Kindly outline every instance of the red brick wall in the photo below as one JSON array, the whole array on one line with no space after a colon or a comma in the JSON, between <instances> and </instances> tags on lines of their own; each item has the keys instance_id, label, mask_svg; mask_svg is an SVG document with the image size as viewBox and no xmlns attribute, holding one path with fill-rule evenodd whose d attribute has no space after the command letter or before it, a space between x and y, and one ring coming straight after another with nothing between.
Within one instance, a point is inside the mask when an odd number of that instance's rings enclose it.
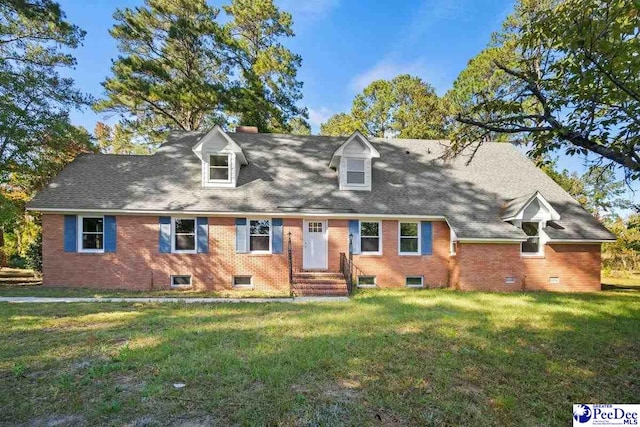
<instances>
[{"instance_id":1,"label":"red brick wall","mask_svg":"<svg viewBox=\"0 0 640 427\"><path fill-rule=\"evenodd\" d=\"M159 228L157 216L117 216L117 252L100 254L76 253L64 253L63 248L63 215L44 214L43 219L43 283L48 286L76 286L102 288L122 288L143 290L156 289L168 289L170 285L170 275L191 274L194 289L222 290L232 288L232 275L252 275L256 289L288 289L288 274L286 254L287 234L291 230L295 263L301 268L301 219L284 219L284 253L271 255L237 254L235 250L235 223L233 218L209 218L209 254L175 254L159 253Z\"/></svg>"},{"instance_id":2,"label":"red brick wall","mask_svg":"<svg viewBox=\"0 0 640 427\"><path fill-rule=\"evenodd\" d=\"M239 254L235 252L235 218L209 218L209 254L161 254L158 249L159 229L158 216L117 216L117 252L101 254L67 253L63 251L63 215L44 214L43 219L43 258L44 284L48 286L76 286L102 288L155 289L169 289L170 275L191 274L194 288L213 290L231 289L233 275L252 275L256 289L288 289L287 248L288 232L292 233L294 268L297 272L302 269L302 219L284 219L284 253L267 255ZM404 287L406 275L424 276L425 287L451 286L458 289L498 291L526 290L596 291L600 289L600 244L572 245L546 245L543 258L521 258L519 244L459 244L456 257L449 256L449 229L446 222L440 221L433 222L433 255L404 256L398 255L398 221L385 219L382 223L383 237L383 255L353 255L357 275L376 275L379 287ZM339 253L348 253L348 220L329 220L329 271L339 271ZM505 276L516 277L516 284L504 284ZM560 277L560 284L549 284L549 276Z\"/></svg>"},{"instance_id":3,"label":"red brick wall","mask_svg":"<svg viewBox=\"0 0 640 427\"><path fill-rule=\"evenodd\" d=\"M376 276L377 285L381 287L405 287L405 276L423 276L425 287L445 287L448 283L449 269L448 265L450 232L447 223L443 221L433 222L433 255L398 255L398 220L382 220L382 255L353 255L354 263L357 270L356 275L372 275ZM329 220L329 269L335 271L339 270L339 252L348 253L348 220Z\"/></svg>"},{"instance_id":4,"label":"red brick wall","mask_svg":"<svg viewBox=\"0 0 640 427\"><path fill-rule=\"evenodd\" d=\"M451 284L455 287L464 290L509 291L536 290L567 291L600 291L601 249L599 244L554 244L545 246L544 257L522 257L520 253L520 244L485 244L463 243L458 245L457 260L459 271L459 279ZM506 284L504 279L508 276L516 277L515 284ZM559 284L550 284L549 277L559 277Z\"/></svg>"}]
</instances>

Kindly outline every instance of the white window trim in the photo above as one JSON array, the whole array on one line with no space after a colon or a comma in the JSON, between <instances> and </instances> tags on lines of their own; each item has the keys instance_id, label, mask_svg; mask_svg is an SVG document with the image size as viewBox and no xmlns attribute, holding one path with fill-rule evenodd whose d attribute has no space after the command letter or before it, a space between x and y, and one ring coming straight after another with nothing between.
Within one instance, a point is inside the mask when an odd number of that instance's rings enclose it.
<instances>
[{"instance_id":1,"label":"white window trim","mask_svg":"<svg viewBox=\"0 0 640 427\"><path fill-rule=\"evenodd\" d=\"M83 253L104 253L105 239L105 223L104 216L100 215L88 215L84 216L77 216L77 244L78 252ZM83 230L83 218L102 218L103 224L103 231L102 233L103 237L102 241L103 245L102 249L83 249L82 239L84 231ZM93 234L100 234L98 233L90 233Z\"/></svg>"},{"instance_id":2,"label":"white window trim","mask_svg":"<svg viewBox=\"0 0 640 427\"><path fill-rule=\"evenodd\" d=\"M193 283L192 279L192 275L188 274L178 274L174 275L170 275L170 287L173 288L191 288ZM176 277L189 277L189 284L187 285L174 285L174 278Z\"/></svg>"},{"instance_id":3,"label":"white window trim","mask_svg":"<svg viewBox=\"0 0 640 427\"><path fill-rule=\"evenodd\" d=\"M364 221L360 220L359 223L360 252L360 255L383 255L383 236L382 221L378 220L368 220ZM362 237L377 237L375 236L363 236L362 231L362 222L371 223L378 223L378 229L379 233L378 236L379 240L378 251L363 251L362 246Z\"/></svg>"},{"instance_id":4,"label":"white window trim","mask_svg":"<svg viewBox=\"0 0 640 427\"><path fill-rule=\"evenodd\" d=\"M408 288L423 288L424 286L424 276L412 275L408 275L410 276L405 276L405 286ZM411 285L407 284L407 279L409 279L410 278L420 278L421 282L420 285Z\"/></svg>"},{"instance_id":5,"label":"white window trim","mask_svg":"<svg viewBox=\"0 0 640 427\"><path fill-rule=\"evenodd\" d=\"M222 183L228 183L232 182L232 165L233 157L231 153L217 152L207 152L206 155L207 162L206 175L206 181L211 184ZM228 167L227 165L228 179L211 179L210 174L211 165L210 162L210 156L227 156Z\"/></svg>"},{"instance_id":6,"label":"white window trim","mask_svg":"<svg viewBox=\"0 0 640 427\"><path fill-rule=\"evenodd\" d=\"M232 287L235 289L254 289L254 284L253 275L247 274L239 274L237 275L233 275L232 278ZM236 285L235 282L236 277L247 277L247 275L250 279L250 284L246 285Z\"/></svg>"},{"instance_id":7,"label":"white window trim","mask_svg":"<svg viewBox=\"0 0 640 427\"><path fill-rule=\"evenodd\" d=\"M450 228L450 254L451 256L455 256L457 252L457 246L458 242L457 237L453 228Z\"/></svg>"},{"instance_id":8,"label":"white window trim","mask_svg":"<svg viewBox=\"0 0 640 427\"><path fill-rule=\"evenodd\" d=\"M247 250L249 254L272 254L273 248L273 225L272 218L247 218ZM260 221L263 220L269 220L269 250L265 251L264 250L260 251L251 251L251 244L250 240L251 236L251 221Z\"/></svg>"},{"instance_id":9,"label":"white window trim","mask_svg":"<svg viewBox=\"0 0 640 427\"><path fill-rule=\"evenodd\" d=\"M522 222L537 223L538 227L538 252L523 252L523 245L527 242L525 241L521 242L520 247L520 252L522 257L539 257L544 256L544 244L542 232L543 226L543 221L537 220L523 220L518 224L522 230Z\"/></svg>"},{"instance_id":10,"label":"white window trim","mask_svg":"<svg viewBox=\"0 0 640 427\"><path fill-rule=\"evenodd\" d=\"M171 217L171 252L178 254L196 254L198 245L198 230L197 221L195 217ZM176 249L175 244L175 239L176 235L175 228L175 220L194 220L194 250L182 250Z\"/></svg>"},{"instance_id":11,"label":"white window trim","mask_svg":"<svg viewBox=\"0 0 640 427\"><path fill-rule=\"evenodd\" d=\"M225 151L204 151L202 154L202 186L206 188L233 188L236 184L236 153ZM229 175L227 180L210 180L210 156L212 155L228 156L228 162L229 166L228 171Z\"/></svg>"},{"instance_id":12,"label":"white window trim","mask_svg":"<svg viewBox=\"0 0 640 427\"><path fill-rule=\"evenodd\" d=\"M398 254L402 256L421 256L421 223L417 221L398 221ZM401 252L401 240L403 236L401 234L401 224L406 223L416 224L417 228L417 238L418 242L417 247L417 252ZM405 236L405 238L410 238L414 236Z\"/></svg>"},{"instance_id":13,"label":"white window trim","mask_svg":"<svg viewBox=\"0 0 640 427\"><path fill-rule=\"evenodd\" d=\"M363 157L358 157L350 156L345 158L345 187L367 187L367 159ZM350 172L349 167L348 169L349 160L358 160L362 161L363 165L363 171L350 171L352 172L363 172L364 183L348 183L348 173Z\"/></svg>"},{"instance_id":14,"label":"white window trim","mask_svg":"<svg viewBox=\"0 0 640 427\"><path fill-rule=\"evenodd\" d=\"M360 288L376 288L377 286L377 276L375 275L361 275L357 276L357 287ZM375 282L371 285L367 284L360 284L360 278L361 276L368 277L373 277L373 282Z\"/></svg>"}]
</instances>

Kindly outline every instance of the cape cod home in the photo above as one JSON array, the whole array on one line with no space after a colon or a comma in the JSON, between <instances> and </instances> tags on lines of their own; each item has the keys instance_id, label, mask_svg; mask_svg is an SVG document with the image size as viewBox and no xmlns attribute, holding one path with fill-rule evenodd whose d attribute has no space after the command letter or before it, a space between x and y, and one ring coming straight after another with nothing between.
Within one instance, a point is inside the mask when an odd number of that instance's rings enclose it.
<instances>
[{"instance_id":1,"label":"cape cod home","mask_svg":"<svg viewBox=\"0 0 640 427\"><path fill-rule=\"evenodd\" d=\"M299 294L345 294L350 277L354 287L448 287L464 290L522 291L527 290L595 291L600 289L601 243L614 238L599 222L509 143L485 143L469 163L464 155L448 162L442 159L446 141L369 139L357 132L349 138L260 134L253 128L238 128L234 134L217 127L206 133L174 132L153 156L91 154L79 156L30 202L27 209L43 213L43 285L135 289L290 289Z\"/></svg>"}]
</instances>

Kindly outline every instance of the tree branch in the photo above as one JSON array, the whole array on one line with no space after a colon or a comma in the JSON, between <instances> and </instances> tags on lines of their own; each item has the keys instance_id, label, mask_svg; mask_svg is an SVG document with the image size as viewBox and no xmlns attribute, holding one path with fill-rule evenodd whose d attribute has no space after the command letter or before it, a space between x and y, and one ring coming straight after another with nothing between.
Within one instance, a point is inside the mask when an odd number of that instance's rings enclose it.
<instances>
[{"instance_id":1,"label":"tree branch","mask_svg":"<svg viewBox=\"0 0 640 427\"><path fill-rule=\"evenodd\" d=\"M486 123L475 120L457 115L456 120L462 123L470 125L479 127L486 130L499 133L509 133L532 132L537 132L552 131L555 129L550 126L515 126L503 127L496 124Z\"/></svg>"}]
</instances>

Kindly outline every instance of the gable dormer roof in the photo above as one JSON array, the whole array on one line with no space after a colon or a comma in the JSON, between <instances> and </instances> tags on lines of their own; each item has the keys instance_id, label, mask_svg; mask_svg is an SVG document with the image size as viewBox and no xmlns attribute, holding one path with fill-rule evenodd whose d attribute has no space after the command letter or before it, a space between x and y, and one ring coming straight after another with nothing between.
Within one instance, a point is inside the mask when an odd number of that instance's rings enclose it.
<instances>
[{"instance_id":1,"label":"gable dormer roof","mask_svg":"<svg viewBox=\"0 0 640 427\"><path fill-rule=\"evenodd\" d=\"M369 153L368 158L380 158L380 153L362 133L356 130L349 138L334 151L330 161L330 167L337 167L339 163L339 158L343 156L346 148L353 143L359 143L363 145L367 148Z\"/></svg>"},{"instance_id":2,"label":"gable dormer roof","mask_svg":"<svg viewBox=\"0 0 640 427\"><path fill-rule=\"evenodd\" d=\"M535 218L540 219L536 217L537 214L542 215L547 220L556 221L560 219L560 216L550 203L545 199L539 191L535 191L533 194L522 196L509 201L505 206L503 210L502 218L504 221L523 220Z\"/></svg>"},{"instance_id":3,"label":"gable dormer roof","mask_svg":"<svg viewBox=\"0 0 640 427\"><path fill-rule=\"evenodd\" d=\"M248 162L243 150L219 125L217 125L212 129L199 140L193 148L192 150L201 161L206 161L203 153L208 151L223 152L233 152L240 161L240 165L248 165Z\"/></svg>"}]
</instances>

